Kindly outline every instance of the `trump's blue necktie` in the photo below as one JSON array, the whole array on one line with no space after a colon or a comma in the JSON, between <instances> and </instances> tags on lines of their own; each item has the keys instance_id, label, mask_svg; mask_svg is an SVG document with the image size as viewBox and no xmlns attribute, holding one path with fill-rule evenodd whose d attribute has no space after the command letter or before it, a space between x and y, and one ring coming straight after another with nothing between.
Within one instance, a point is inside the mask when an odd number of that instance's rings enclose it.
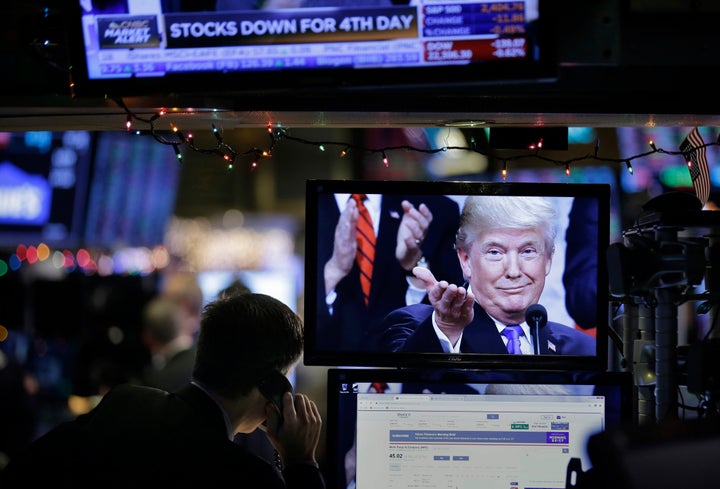
<instances>
[{"instance_id":1,"label":"trump's blue necktie","mask_svg":"<svg viewBox=\"0 0 720 489\"><path fill-rule=\"evenodd\" d=\"M508 338L507 349L509 354L522 354L520 343L520 337L523 333L522 329L520 325L508 325L502 332L503 335Z\"/></svg>"}]
</instances>

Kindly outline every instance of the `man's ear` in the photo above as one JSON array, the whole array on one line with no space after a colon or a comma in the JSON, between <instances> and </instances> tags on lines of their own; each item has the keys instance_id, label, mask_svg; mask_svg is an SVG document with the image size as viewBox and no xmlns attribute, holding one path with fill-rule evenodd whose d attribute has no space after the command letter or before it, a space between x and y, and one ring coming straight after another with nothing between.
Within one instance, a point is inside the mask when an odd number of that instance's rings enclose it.
<instances>
[{"instance_id":1,"label":"man's ear","mask_svg":"<svg viewBox=\"0 0 720 489\"><path fill-rule=\"evenodd\" d=\"M458 249L457 253L460 265L465 279L468 280L471 278L471 273L470 258L468 253L462 250Z\"/></svg>"},{"instance_id":2,"label":"man's ear","mask_svg":"<svg viewBox=\"0 0 720 489\"><path fill-rule=\"evenodd\" d=\"M547 261L545 265L545 276L547 276L550 274L552 266L552 256L550 256L547 260Z\"/></svg>"}]
</instances>

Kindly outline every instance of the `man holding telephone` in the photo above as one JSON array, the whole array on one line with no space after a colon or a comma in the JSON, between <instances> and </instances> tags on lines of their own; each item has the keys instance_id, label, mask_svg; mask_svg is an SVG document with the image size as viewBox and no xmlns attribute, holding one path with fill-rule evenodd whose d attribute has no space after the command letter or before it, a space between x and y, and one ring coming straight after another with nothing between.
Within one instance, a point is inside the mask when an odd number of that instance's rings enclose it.
<instances>
[{"instance_id":1,"label":"man holding telephone","mask_svg":"<svg viewBox=\"0 0 720 489\"><path fill-rule=\"evenodd\" d=\"M73 420L59 425L33 443L0 473L0 484L3 488L28 487L34 483L66 487L132 487L136 486L181 487L297 488L324 489L325 483L315 459L322 423L316 404L303 394L295 393L285 375L299 361L303 348L303 321L283 303L267 295L247 293L219 299L204 307L192 382L173 393L143 386L121 385L109 392L94 410ZM268 436L282 459L281 473L272 465L232 441L235 434L251 432L264 423Z\"/></svg>"}]
</instances>

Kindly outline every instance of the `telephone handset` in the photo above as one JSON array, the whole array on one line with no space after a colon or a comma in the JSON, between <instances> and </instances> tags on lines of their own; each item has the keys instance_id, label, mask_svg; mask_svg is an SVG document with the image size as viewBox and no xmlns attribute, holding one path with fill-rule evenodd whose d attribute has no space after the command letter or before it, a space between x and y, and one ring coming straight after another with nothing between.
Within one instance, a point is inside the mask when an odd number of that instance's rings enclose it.
<instances>
[{"instance_id":1,"label":"telephone handset","mask_svg":"<svg viewBox=\"0 0 720 489\"><path fill-rule=\"evenodd\" d=\"M283 410L283 396L285 392L289 392L294 395L294 389L287 377L278 371L274 371L259 383L258 387L261 393L269 400L277 406L280 414L280 419L282 422Z\"/></svg>"}]
</instances>

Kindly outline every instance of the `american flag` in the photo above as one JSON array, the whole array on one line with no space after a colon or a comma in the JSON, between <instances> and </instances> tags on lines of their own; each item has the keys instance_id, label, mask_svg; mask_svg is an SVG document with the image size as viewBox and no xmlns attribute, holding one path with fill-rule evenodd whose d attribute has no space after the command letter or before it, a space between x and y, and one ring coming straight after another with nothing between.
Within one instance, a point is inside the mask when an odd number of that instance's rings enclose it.
<instances>
[{"instance_id":1,"label":"american flag","mask_svg":"<svg viewBox=\"0 0 720 489\"><path fill-rule=\"evenodd\" d=\"M680 144L679 148L685 157L695 191L696 195L703 205L708 201L711 187L707 157L705 144L696 126Z\"/></svg>"}]
</instances>

